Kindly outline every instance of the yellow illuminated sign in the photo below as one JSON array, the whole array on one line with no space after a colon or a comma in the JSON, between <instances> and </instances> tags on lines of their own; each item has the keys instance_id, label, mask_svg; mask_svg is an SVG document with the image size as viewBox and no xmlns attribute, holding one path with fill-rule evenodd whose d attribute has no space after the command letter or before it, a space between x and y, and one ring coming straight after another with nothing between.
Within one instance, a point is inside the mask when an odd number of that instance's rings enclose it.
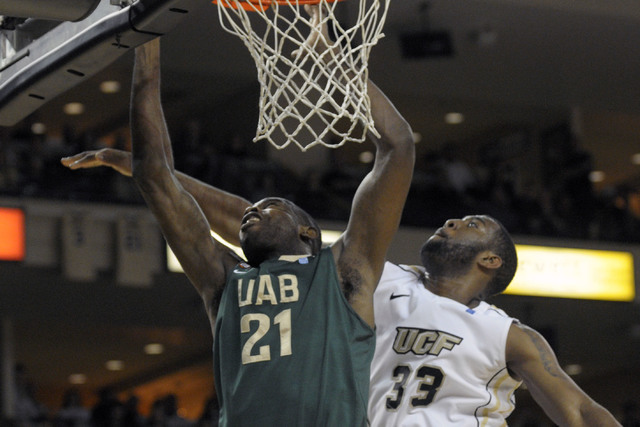
<instances>
[{"instance_id":1,"label":"yellow illuminated sign","mask_svg":"<svg viewBox=\"0 0 640 427\"><path fill-rule=\"evenodd\" d=\"M518 269L512 282L504 293L508 294L618 301L633 301L635 297L635 283L632 254L627 252L546 247L523 245L516 245L518 256Z\"/></svg>"}]
</instances>

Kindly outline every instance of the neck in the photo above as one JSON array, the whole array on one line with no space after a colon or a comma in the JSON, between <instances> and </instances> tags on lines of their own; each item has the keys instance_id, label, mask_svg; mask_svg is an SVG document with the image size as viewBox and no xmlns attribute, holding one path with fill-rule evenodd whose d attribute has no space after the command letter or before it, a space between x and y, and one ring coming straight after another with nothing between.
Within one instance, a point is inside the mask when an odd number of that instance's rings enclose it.
<instances>
[{"instance_id":1,"label":"neck","mask_svg":"<svg viewBox=\"0 0 640 427\"><path fill-rule=\"evenodd\" d=\"M470 277L462 276L453 278L445 277L431 277L426 271L422 277L423 283L426 289L439 296L451 299L472 308L478 306L483 299L483 293L477 290L478 286ZM484 287L479 288L484 290Z\"/></svg>"},{"instance_id":2,"label":"neck","mask_svg":"<svg viewBox=\"0 0 640 427\"><path fill-rule=\"evenodd\" d=\"M253 246L243 247L245 255L249 264L255 267L266 261L278 260L282 257L302 257L311 255L311 251L308 246L301 244L295 244L297 245L279 246L275 246L255 249Z\"/></svg>"},{"instance_id":3,"label":"neck","mask_svg":"<svg viewBox=\"0 0 640 427\"><path fill-rule=\"evenodd\" d=\"M280 255L279 260L288 261L296 261L299 259L306 257L310 257L311 256L310 252L305 254L285 255Z\"/></svg>"}]
</instances>

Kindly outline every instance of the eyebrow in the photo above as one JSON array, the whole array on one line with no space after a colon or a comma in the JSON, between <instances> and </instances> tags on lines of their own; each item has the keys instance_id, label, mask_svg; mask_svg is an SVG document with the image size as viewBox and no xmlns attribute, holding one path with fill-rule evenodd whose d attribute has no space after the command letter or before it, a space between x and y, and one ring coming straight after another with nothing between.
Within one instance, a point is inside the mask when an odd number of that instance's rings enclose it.
<instances>
[{"instance_id":1,"label":"eyebrow","mask_svg":"<svg viewBox=\"0 0 640 427\"><path fill-rule=\"evenodd\" d=\"M277 207L282 208L284 207L293 210L293 209L290 204L286 202L286 200L280 198L274 197L270 197L264 199L256 204L256 206L260 206L261 207L267 205L273 205Z\"/></svg>"},{"instance_id":2,"label":"eyebrow","mask_svg":"<svg viewBox=\"0 0 640 427\"><path fill-rule=\"evenodd\" d=\"M486 222L482 217L478 216L470 216L472 217L467 217L471 220L476 220L480 222L485 226L486 226Z\"/></svg>"}]
</instances>

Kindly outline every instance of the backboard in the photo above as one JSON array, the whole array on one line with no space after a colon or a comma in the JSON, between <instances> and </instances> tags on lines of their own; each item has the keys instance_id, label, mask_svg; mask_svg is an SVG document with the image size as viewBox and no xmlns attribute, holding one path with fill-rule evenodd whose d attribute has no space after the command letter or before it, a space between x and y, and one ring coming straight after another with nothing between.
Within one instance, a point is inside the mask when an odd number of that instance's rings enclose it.
<instances>
[{"instance_id":1,"label":"backboard","mask_svg":"<svg viewBox=\"0 0 640 427\"><path fill-rule=\"evenodd\" d=\"M0 126L12 126L57 96L74 87L103 69L131 49L168 32L175 27L190 13L207 6L209 2L201 0L79 0L0 0Z\"/></svg>"}]
</instances>

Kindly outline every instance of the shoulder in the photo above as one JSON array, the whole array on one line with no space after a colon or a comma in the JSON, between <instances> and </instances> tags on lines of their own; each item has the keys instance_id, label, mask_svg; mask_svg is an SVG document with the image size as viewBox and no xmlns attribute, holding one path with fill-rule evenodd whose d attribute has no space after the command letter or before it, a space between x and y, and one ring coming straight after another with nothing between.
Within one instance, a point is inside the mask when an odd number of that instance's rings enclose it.
<instances>
[{"instance_id":1,"label":"shoulder","mask_svg":"<svg viewBox=\"0 0 640 427\"><path fill-rule=\"evenodd\" d=\"M474 308L474 311L490 316L495 316L510 319L514 322L519 322L519 320L512 317L502 309L492 304L482 301L478 306Z\"/></svg>"},{"instance_id":2,"label":"shoulder","mask_svg":"<svg viewBox=\"0 0 640 427\"><path fill-rule=\"evenodd\" d=\"M379 293L396 288L401 288L409 286L413 286L416 284L421 284L421 275L419 271L415 270L408 266L395 264L390 262L386 262L376 290L376 294Z\"/></svg>"},{"instance_id":3,"label":"shoulder","mask_svg":"<svg viewBox=\"0 0 640 427\"><path fill-rule=\"evenodd\" d=\"M512 365L521 365L533 361L541 361L547 365L551 366L556 363L555 355L550 345L541 333L530 327L519 322L513 322L509 330L507 342L507 361Z\"/></svg>"},{"instance_id":4,"label":"shoulder","mask_svg":"<svg viewBox=\"0 0 640 427\"><path fill-rule=\"evenodd\" d=\"M384 263L384 267L381 278L381 282L385 281L406 280L420 280L424 271L423 267L410 265L395 264L388 261Z\"/></svg>"},{"instance_id":5,"label":"shoulder","mask_svg":"<svg viewBox=\"0 0 640 427\"><path fill-rule=\"evenodd\" d=\"M530 342L534 342L538 341L547 343L543 336L539 332L532 328L522 323L518 322L513 322L509 331L510 337L513 337L514 342L523 341L526 345Z\"/></svg>"},{"instance_id":6,"label":"shoulder","mask_svg":"<svg viewBox=\"0 0 640 427\"><path fill-rule=\"evenodd\" d=\"M382 310L387 306L389 301L395 301L394 308L405 303L414 308L421 301L425 301L424 298L431 300L433 296L424 286L422 280L422 275L419 269L415 269L411 266L399 265L386 261L380 281L374 293L374 302L378 312ZM403 302L400 301L400 296L404 298Z\"/></svg>"}]
</instances>

